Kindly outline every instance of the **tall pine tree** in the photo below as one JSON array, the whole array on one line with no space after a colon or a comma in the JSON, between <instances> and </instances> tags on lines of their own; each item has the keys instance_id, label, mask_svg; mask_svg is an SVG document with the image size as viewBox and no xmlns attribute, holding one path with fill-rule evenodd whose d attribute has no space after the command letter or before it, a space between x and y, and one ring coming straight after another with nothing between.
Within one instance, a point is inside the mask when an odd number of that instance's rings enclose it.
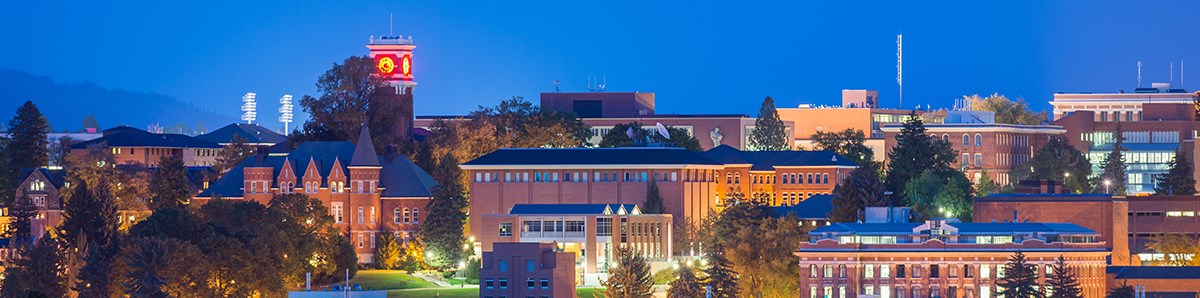
<instances>
[{"instance_id":1,"label":"tall pine tree","mask_svg":"<svg viewBox=\"0 0 1200 298\"><path fill-rule=\"evenodd\" d=\"M32 219L37 216L39 211L28 196L22 196L17 198L11 209L10 215L12 219L12 223L8 226L9 230L7 232L10 238L11 243L14 247L18 247L33 244L34 235L32 229ZM43 235L35 235L40 238Z\"/></svg>"},{"instance_id":2,"label":"tall pine tree","mask_svg":"<svg viewBox=\"0 0 1200 298\"><path fill-rule=\"evenodd\" d=\"M1005 264L1004 271L1004 277L996 280L997 289L994 294L1006 297L1040 298L1044 296L1044 292L1039 291L1034 287L1038 286L1037 280L1038 276L1036 265L1029 264L1025 256L1022 252L1019 251L1009 258L1009 262Z\"/></svg>"},{"instance_id":3,"label":"tall pine tree","mask_svg":"<svg viewBox=\"0 0 1200 298\"><path fill-rule=\"evenodd\" d=\"M642 206L641 211L646 214L661 214L666 213L665 207L656 182L652 179L648 187L646 199Z\"/></svg>"},{"instance_id":4,"label":"tall pine tree","mask_svg":"<svg viewBox=\"0 0 1200 298\"><path fill-rule=\"evenodd\" d=\"M849 177L835 187L832 200L833 208L828 216L832 222L856 222L865 207L871 207L888 206L884 194L884 189L873 166L868 165L858 168L851 172Z\"/></svg>"},{"instance_id":5,"label":"tall pine tree","mask_svg":"<svg viewBox=\"0 0 1200 298\"><path fill-rule=\"evenodd\" d=\"M1129 285L1124 280L1121 285L1115 285L1111 288L1110 288L1105 297L1108 298L1133 298L1137 297L1136 292L1133 286Z\"/></svg>"},{"instance_id":6,"label":"tall pine tree","mask_svg":"<svg viewBox=\"0 0 1200 298\"><path fill-rule=\"evenodd\" d=\"M1156 176L1155 194L1160 195L1192 195L1196 193L1195 184L1196 182L1190 161L1182 150L1177 150L1174 157L1169 163L1170 170L1165 174Z\"/></svg>"},{"instance_id":7,"label":"tall pine tree","mask_svg":"<svg viewBox=\"0 0 1200 298\"><path fill-rule=\"evenodd\" d=\"M1123 145L1124 138L1121 126L1118 124L1114 133L1114 142L1113 147L1101 163L1100 168L1102 173L1093 180L1094 189L1099 190L1103 189L1106 193L1123 195L1126 194L1127 186L1126 164L1123 154L1126 150Z\"/></svg>"},{"instance_id":8,"label":"tall pine tree","mask_svg":"<svg viewBox=\"0 0 1200 298\"><path fill-rule=\"evenodd\" d=\"M885 190L892 192L890 199L893 206L908 206L908 202L904 194L906 185L909 180L915 179L926 170L938 173L948 173L955 170L950 166L956 159L956 153L950 146L948 142L928 136L922 120L914 113L909 114L908 119L904 122L901 132L895 138L897 143L888 154L887 176L884 186ZM949 175L938 175L945 177Z\"/></svg>"},{"instance_id":9,"label":"tall pine tree","mask_svg":"<svg viewBox=\"0 0 1200 298\"><path fill-rule=\"evenodd\" d=\"M725 255L724 245L717 241L712 241L704 256L708 262L708 267L704 269L705 274L704 285L711 287L712 297L727 298L739 297L738 277L736 272L732 269L733 265Z\"/></svg>"},{"instance_id":10,"label":"tall pine tree","mask_svg":"<svg viewBox=\"0 0 1200 298\"><path fill-rule=\"evenodd\" d=\"M754 150L770 151L791 150L791 145L786 130L786 126L779 116L772 98L768 96L764 99L760 108L758 116L755 121L755 128L750 137L750 147Z\"/></svg>"},{"instance_id":11,"label":"tall pine tree","mask_svg":"<svg viewBox=\"0 0 1200 298\"><path fill-rule=\"evenodd\" d=\"M48 148L49 144L48 135L50 127L47 119L31 101L27 101L17 109L16 114L8 123L9 132L13 138L9 148L13 151L12 162L16 169L44 167L48 165L49 157Z\"/></svg>"},{"instance_id":12,"label":"tall pine tree","mask_svg":"<svg viewBox=\"0 0 1200 298\"><path fill-rule=\"evenodd\" d=\"M180 206L187 204L192 195L187 177L187 170L181 157L172 155L161 157L159 161L159 167L156 174L151 177L150 188L152 197L149 205L152 210L159 210L165 208L170 208Z\"/></svg>"},{"instance_id":13,"label":"tall pine tree","mask_svg":"<svg viewBox=\"0 0 1200 298\"><path fill-rule=\"evenodd\" d=\"M1078 298L1082 297L1082 290L1077 279L1075 274L1071 268L1066 265L1064 257L1060 255L1053 266L1053 273L1047 276L1045 286L1050 288L1050 294L1047 298Z\"/></svg>"},{"instance_id":14,"label":"tall pine tree","mask_svg":"<svg viewBox=\"0 0 1200 298\"><path fill-rule=\"evenodd\" d=\"M653 282L650 271L650 267L645 258L631 249L626 247L621 247L614 252L617 263L616 267L609 270L608 278L600 283L606 288L606 295L610 297L622 297L639 298L652 297L653 293Z\"/></svg>"},{"instance_id":15,"label":"tall pine tree","mask_svg":"<svg viewBox=\"0 0 1200 298\"><path fill-rule=\"evenodd\" d=\"M467 191L462 183L463 177L457 158L449 153L441 158L432 176L439 183L432 189L432 198L427 206L428 214L421 226L421 232L422 242L426 245L425 250L431 257L426 259L426 263L435 267L449 267L461 260L464 252L462 246L464 242L464 226L466 219L466 210L468 206Z\"/></svg>"},{"instance_id":16,"label":"tall pine tree","mask_svg":"<svg viewBox=\"0 0 1200 298\"><path fill-rule=\"evenodd\" d=\"M667 292L667 298L686 298L703 297L704 295L701 286L694 273L692 268L685 265L680 265L675 271L675 279L670 282Z\"/></svg>"},{"instance_id":17,"label":"tall pine tree","mask_svg":"<svg viewBox=\"0 0 1200 298\"><path fill-rule=\"evenodd\" d=\"M17 256L6 266L3 287L0 287L0 296L7 297L69 297L67 270L62 269L67 267L66 253L64 243L59 239L52 237L42 237L35 245L18 248Z\"/></svg>"},{"instance_id":18,"label":"tall pine tree","mask_svg":"<svg viewBox=\"0 0 1200 298\"><path fill-rule=\"evenodd\" d=\"M73 288L82 297L104 297L114 293L116 286L111 279L115 258L119 248L119 216L116 199L113 194L114 182L108 177L99 177L98 183L90 183L84 179L70 178L72 186L65 201L62 227L63 233L73 246L73 251L77 252L76 258L84 261Z\"/></svg>"}]
</instances>

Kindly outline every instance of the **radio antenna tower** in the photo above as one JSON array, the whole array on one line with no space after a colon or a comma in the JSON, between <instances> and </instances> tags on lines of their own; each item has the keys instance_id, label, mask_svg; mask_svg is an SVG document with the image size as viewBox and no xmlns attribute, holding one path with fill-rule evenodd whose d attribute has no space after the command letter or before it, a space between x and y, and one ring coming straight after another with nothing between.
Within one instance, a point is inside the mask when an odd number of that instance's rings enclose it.
<instances>
[{"instance_id":1,"label":"radio antenna tower","mask_svg":"<svg viewBox=\"0 0 1200 298\"><path fill-rule=\"evenodd\" d=\"M1142 79L1141 71L1142 67L1142 61L1138 60L1140 61L1137 61L1137 87L1139 88L1141 87Z\"/></svg>"},{"instance_id":2,"label":"radio antenna tower","mask_svg":"<svg viewBox=\"0 0 1200 298\"><path fill-rule=\"evenodd\" d=\"M241 110L243 113L240 120L246 121L248 124L252 124L256 119L256 109L257 107L255 98L256 94L252 92L248 92L242 97L243 105L241 106Z\"/></svg>"},{"instance_id":3,"label":"radio antenna tower","mask_svg":"<svg viewBox=\"0 0 1200 298\"><path fill-rule=\"evenodd\" d=\"M293 104L292 102L293 96L289 94L284 94L280 99L281 107L280 105L279 112L281 113L279 117L279 121L284 124L284 136L288 135L290 131L289 129L289 125L293 120Z\"/></svg>"},{"instance_id":4,"label":"radio antenna tower","mask_svg":"<svg viewBox=\"0 0 1200 298\"><path fill-rule=\"evenodd\" d=\"M896 44L897 42L897 76L896 78L899 89L899 104L900 108L903 108L903 101L902 68L903 65L902 60L902 34L898 34Z\"/></svg>"}]
</instances>

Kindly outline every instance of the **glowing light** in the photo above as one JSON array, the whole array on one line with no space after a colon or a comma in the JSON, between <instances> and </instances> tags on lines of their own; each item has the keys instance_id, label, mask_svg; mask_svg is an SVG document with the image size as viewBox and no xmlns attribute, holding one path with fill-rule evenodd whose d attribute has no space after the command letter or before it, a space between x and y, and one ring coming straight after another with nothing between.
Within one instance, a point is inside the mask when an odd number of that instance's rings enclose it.
<instances>
[{"instance_id":1,"label":"glowing light","mask_svg":"<svg viewBox=\"0 0 1200 298\"><path fill-rule=\"evenodd\" d=\"M249 124L252 124L256 119L257 114L256 111L257 107L256 102L256 93L248 92L242 98L243 104L241 107L242 115L241 120L245 121Z\"/></svg>"},{"instance_id":2,"label":"glowing light","mask_svg":"<svg viewBox=\"0 0 1200 298\"><path fill-rule=\"evenodd\" d=\"M411 76L412 74L412 66L411 55L404 55L401 59L401 74L404 76Z\"/></svg>"},{"instance_id":3,"label":"glowing light","mask_svg":"<svg viewBox=\"0 0 1200 298\"><path fill-rule=\"evenodd\" d=\"M377 67L381 74L388 75L392 75L394 72L396 67L395 62L391 56L381 56L377 62Z\"/></svg>"}]
</instances>

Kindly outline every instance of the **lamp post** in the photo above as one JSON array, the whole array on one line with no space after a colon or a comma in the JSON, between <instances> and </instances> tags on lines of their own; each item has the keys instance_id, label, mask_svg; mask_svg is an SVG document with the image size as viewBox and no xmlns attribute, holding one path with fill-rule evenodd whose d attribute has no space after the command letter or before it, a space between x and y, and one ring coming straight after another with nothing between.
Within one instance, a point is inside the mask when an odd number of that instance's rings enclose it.
<instances>
[{"instance_id":1,"label":"lamp post","mask_svg":"<svg viewBox=\"0 0 1200 298\"><path fill-rule=\"evenodd\" d=\"M1112 194L1111 193L1110 187L1111 185L1111 181L1107 179L1105 179L1104 182L1103 182L1106 187L1106 193Z\"/></svg>"}]
</instances>

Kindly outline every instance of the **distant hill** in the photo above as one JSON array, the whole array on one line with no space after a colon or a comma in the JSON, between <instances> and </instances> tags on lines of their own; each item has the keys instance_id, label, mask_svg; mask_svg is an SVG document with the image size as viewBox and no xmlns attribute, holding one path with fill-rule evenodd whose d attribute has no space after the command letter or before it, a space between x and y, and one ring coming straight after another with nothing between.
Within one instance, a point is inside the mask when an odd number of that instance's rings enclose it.
<instances>
[{"instance_id":1,"label":"distant hill","mask_svg":"<svg viewBox=\"0 0 1200 298\"><path fill-rule=\"evenodd\" d=\"M89 114L94 115L103 129L120 125L127 125L143 129L154 122L168 129L177 124L183 124L192 129L200 122L209 130L214 130L237 120L232 116L224 115L205 110L166 95L150 93L144 93L100 87L91 82L69 83L56 82L51 77L39 76L15 70L0 70L0 122L6 123L13 115L16 109L27 100L33 101L48 118L55 132L81 130L82 120Z\"/></svg>"}]
</instances>

